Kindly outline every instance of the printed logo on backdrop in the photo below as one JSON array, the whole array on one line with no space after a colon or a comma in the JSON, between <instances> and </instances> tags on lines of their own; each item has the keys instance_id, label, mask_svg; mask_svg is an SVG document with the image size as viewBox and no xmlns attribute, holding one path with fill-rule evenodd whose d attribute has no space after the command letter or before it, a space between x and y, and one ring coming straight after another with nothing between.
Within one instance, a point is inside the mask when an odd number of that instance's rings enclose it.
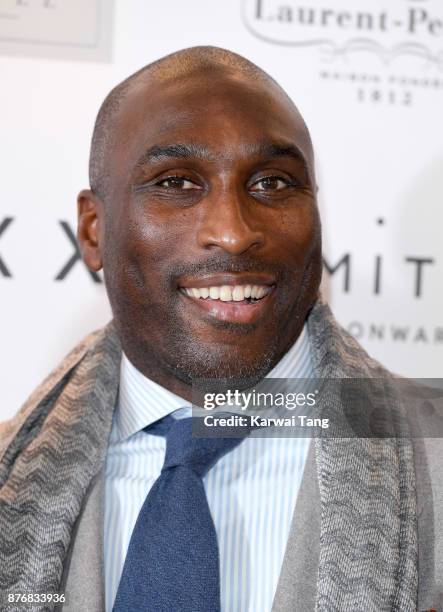
<instances>
[{"instance_id":1,"label":"printed logo on backdrop","mask_svg":"<svg viewBox=\"0 0 443 612\"><path fill-rule=\"evenodd\" d=\"M111 61L111 40L113 0L0 0L0 54L39 56L60 59L74 59L96 61Z\"/></svg>"},{"instance_id":2,"label":"printed logo on backdrop","mask_svg":"<svg viewBox=\"0 0 443 612\"><path fill-rule=\"evenodd\" d=\"M63 220L59 220L59 225L69 244L70 251L68 257L67 253L62 255L63 259L63 266L59 261L57 274L53 277L55 281L65 281L75 267L76 270L79 264L87 273L94 283L103 283L101 276L96 272L89 269L83 262L78 242L75 235L75 231L67 221ZM4 250L0 249L0 279L4 278L9 279L14 278L15 274L10 267L4 254ZM2 238L4 233L10 228L11 224L15 221L15 217L5 217L0 222L0 238Z\"/></svg>"},{"instance_id":3,"label":"printed logo on backdrop","mask_svg":"<svg viewBox=\"0 0 443 612\"><path fill-rule=\"evenodd\" d=\"M415 345L436 345L443 346L443 324L433 325L429 319L422 323L414 321L409 324L404 324L393 321L366 321L352 318L343 324L349 332L360 341L391 342L395 344L411 343ZM438 274L438 260L431 252L417 253L412 251L396 255L397 264L404 291L402 299L418 305L421 301L433 299L435 295L435 279ZM362 261L361 253L346 251L333 259L330 255L324 254L324 273L334 290L349 296L353 296L358 275L361 270ZM389 297L389 279L386 271L392 263L381 252L373 255L366 254L364 258L365 266L365 288L368 296ZM376 218L375 223L381 232L386 224L386 218ZM362 289L361 284L358 290Z\"/></svg>"},{"instance_id":4,"label":"printed logo on backdrop","mask_svg":"<svg viewBox=\"0 0 443 612\"><path fill-rule=\"evenodd\" d=\"M243 22L251 34L267 43L280 46L311 50L319 62L320 77L327 82L352 84L354 94L359 102L412 106L415 93L421 90L443 90L443 2L439 0L365 0L358 2L354 0L301 0L243 0Z\"/></svg>"}]
</instances>

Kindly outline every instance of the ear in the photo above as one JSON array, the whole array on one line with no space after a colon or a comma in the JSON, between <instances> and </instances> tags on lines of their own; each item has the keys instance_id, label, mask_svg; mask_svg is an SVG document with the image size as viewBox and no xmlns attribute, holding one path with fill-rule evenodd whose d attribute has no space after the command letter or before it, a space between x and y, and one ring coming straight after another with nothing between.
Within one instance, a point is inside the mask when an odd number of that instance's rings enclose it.
<instances>
[{"instance_id":1,"label":"ear","mask_svg":"<svg viewBox=\"0 0 443 612\"><path fill-rule=\"evenodd\" d=\"M102 268L102 256L104 225L104 208L102 200L90 190L82 190L79 194L77 200L78 219L77 234L77 239L82 257L87 266L92 270L97 271Z\"/></svg>"}]
</instances>

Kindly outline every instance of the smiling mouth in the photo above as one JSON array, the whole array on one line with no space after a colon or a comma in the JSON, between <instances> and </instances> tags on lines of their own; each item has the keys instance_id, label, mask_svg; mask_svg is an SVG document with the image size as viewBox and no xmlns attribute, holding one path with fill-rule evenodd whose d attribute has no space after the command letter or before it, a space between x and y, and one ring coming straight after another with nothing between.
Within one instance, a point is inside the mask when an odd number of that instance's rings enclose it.
<instances>
[{"instance_id":1,"label":"smiling mouth","mask_svg":"<svg viewBox=\"0 0 443 612\"><path fill-rule=\"evenodd\" d=\"M254 323L262 317L267 309L276 285L245 284L231 285L224 285L209 285L205 287L180 287L179 292L185 299L187 304L198 308L200 313L204 312L217 320L242 324Z\"/></svg>"},{"instance_id":2,"label":"smiling mouth","mask_svg":"<svg viewBox=\"0 0 443 612\"><path fill-rule=\"evenodd\" d=\"M181 288L182 292L189 297L201 300L218 300L222 302L236 302L234 303L244 302L252 304L258 302L271 292L273 287L265 285L254 285L248 284L246 285L238 285L232 286L228 285L203 287L197 288Z\"/></svg>"}]
</instances>

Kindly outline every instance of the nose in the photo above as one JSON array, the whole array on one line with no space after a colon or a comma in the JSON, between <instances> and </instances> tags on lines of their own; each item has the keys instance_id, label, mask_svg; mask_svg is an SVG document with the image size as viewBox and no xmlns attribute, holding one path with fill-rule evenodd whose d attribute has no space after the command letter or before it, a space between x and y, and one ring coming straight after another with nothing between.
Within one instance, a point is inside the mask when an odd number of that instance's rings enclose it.
<instances>
[{"instance_id":1,"label":"nose","mask_svg":"<svg viewBox=\"0 0 443 612\"><path fill-rule=\"evenodd\" d=\"M204 210L197 231L197 241L199 246L203 248L219 247L231 255L239 255L251 249L263 246L265 239L263 229L258 225L259 221L253 211L254 202L246 202L247 196L230 189L222 191L215 192L205 199ZM258 202L255 206L259 206Z\"/></svg>"}]
</instances>

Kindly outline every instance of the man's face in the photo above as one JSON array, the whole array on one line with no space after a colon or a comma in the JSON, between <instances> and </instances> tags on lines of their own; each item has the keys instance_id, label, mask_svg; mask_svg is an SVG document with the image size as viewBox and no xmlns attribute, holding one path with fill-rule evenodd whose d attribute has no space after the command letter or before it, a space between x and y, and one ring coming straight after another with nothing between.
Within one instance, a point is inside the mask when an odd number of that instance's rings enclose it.
<instances>
[{"instance_id":1,"label":"man's face","mask_svg":"<svg viewBox=\"0 0 443 612\"><path fill-rule=\"evenodd\" d=\"M277 88L216 73L191 77L179 83L138 83L125 99L116 119L115 146L109 158L109 195L105 204L103 263L106 284L123 349L136 366L147 375L159 369L186 383L198 378L262 378L297 338L307 313L317 294L321 267L319 218L316 204L312 152L308 134L298 113Z\"/></svg>"}]
</instances>

